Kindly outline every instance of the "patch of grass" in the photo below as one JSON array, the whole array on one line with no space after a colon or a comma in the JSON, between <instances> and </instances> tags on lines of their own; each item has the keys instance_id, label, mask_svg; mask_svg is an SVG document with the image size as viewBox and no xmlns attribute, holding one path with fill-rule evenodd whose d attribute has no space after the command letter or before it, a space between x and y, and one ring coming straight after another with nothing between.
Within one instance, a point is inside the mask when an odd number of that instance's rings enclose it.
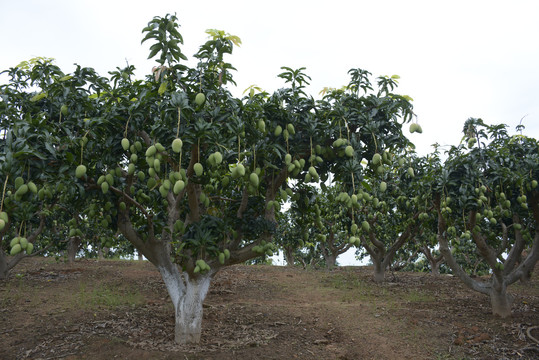
<instances>
[{"instance_id":1,"label":"patch of grass","mask_svg":"<svg viewBox=\"0 0 539 360\"><path fill-rule=\"evenodd\" d=\"M441 360L449 359L454 360L467 360L470 358L460 357L454 357L456 356L449 353L443 353L437 352L436 354L435 352L435 357L432 359Z\"/></svg>"},{"instance_id":2,"label":"patch of grass","mask_svg":"<svg viewBox=\"0 0 539 360\"><path fill-rule=\"evenodd\" d=\"M14 280L6 280L5 285L6 283L5 289L2 293L2 298L0 298L0 307L7 307L11 305L16 304L22 301L23 294L29 292L29 288L24 280L24 274L16 274Z\"/></svg>"},{"instance_id":3,"label":"patch of grass","mask_svg":"<svg viewBox=\"0 0 539 360\"><path fill-rule=\"evenodd\" d=\"M435 301L435 297L431 295L415 289L411 289L411 290L404 294L403 295L403 299L406 301L414 303L415 302L431 302Z\"/></svg>"},{"instance_id":4,"label":"patch of grass","mask_svg":"<svg viewBox=\"0 0 539 360\"><path fill-rule=\"evenodd\" d=\"M121 288L103 284L90 288L85 283L81 284L78 292L74 296L75 305L82 308L91 309L102 307L114 308L121 306L136 306L143 303L143 297L137 292L130 289L126 290Z\"/></svg>"},{"instance_id":5,"label":"patch of grass","mask_svg":"<svg viewBox=\"0 0 539 360\"><path fill-rule=\"evenodd\" d=\"M322 280L326 286L342 291L341 302L365 301L372 300L380 290L375 288L369 283L359 278L356 274L343 272L345 273L332 274Z\"/></svg>"}]
</instances>

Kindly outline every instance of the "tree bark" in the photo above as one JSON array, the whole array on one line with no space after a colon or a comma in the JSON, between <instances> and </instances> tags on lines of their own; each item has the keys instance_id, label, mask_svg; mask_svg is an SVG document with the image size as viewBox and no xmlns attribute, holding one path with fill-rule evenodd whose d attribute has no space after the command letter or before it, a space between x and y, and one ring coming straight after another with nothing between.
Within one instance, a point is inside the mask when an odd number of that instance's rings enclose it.
<instances>
[{"instance_id":1,"label":"tree bark","mask_svg":"<svg viewBox=\"0 0 539 360\"><path fill-rule=\"evenodd\" d=\"M293 247L288 247L284 248L284 256L288 267L292 267L295 265L295 261L293 253L294 251Z\"/></svg>"},{"instance_id":2,"label":"tree bark","mask_svg":"<svg viewBox=\"0 0 539 360\"><path fill-rule=\"evenodd\" d=\"M504 286L500 289L496 289L496 286L493 286L490 293L490 297L492 309L492 313L503 318L507 318L511 316L511 307L513 300L512 296L506 292L506 287Z\"/></svg>"},{"instance_id":3,"label":"tree bark","mask_svg":"<svg viewBox=\"0 0 539 360\"><path fill-rule=\"evenodd\" d=\"M206 274L194 276L190 278L187 272L180 272L175 263L170 266L157 266L160 272L167 288L175 309L175 342L179 344L194 344L200 342L203 310L203 302L208 292L213 274L211 271Z\"/></svg>"},{"instance_id":4,"label":"tree bark","mask_svg":"<svg viewBox=\"0 0 539 360\"><path fill-rule=\"evenodd\" d=\"M336 256L335 254L331 252L327 252L327 255L325 252L324 255L326 264L326 268L328 269L332 269L336 267Z\"/></svg>"},{"instance_id":5,"label":"tree bark","mask_svg":"<svg viewBox=\"0 0 539 360\"><path fill-rule=\"evenodd\" d=\"M428 260L431 268L431 273L434 275L439 275L440 273L440 266L444 259L443 255L441 254L437 256L434 256L427 245L422 246L422 251Z\"/></svg>"},{"instance_id":6,"label":"tree bark","mask_svg":"<svg viewBox=\"0 0 539 360\"><path fill-rule=\"evenodd\" d=\"M12 257L11 256L11 261L8 261L8 257L0 247L0 279L6 279L8 275L10 270L14 267L24 258L30 256L36 255L45 251L49 248L47 247L35 252L31 255L26 255L24 251ZM37 229L30 234L27 239L30 243L34 243L38 236L40 235L44 228L45 222L45 216L40 213L40 223ZM0 245L3 240L3 233L0 236Z\"/></svg>"},{"instance_id":7,"label":"tree bark","mask_svg":"<svg viewBox=\"0 0 539 360\"><path fill-rule=\"evenodd\" d=\"M80 247L81 241L80 237L76 236L72 237L68 240L67 248L68 262L70 265L74 263L78 252Z\"/></svg>"},{"instance_id":8,"label":"tree bark","mask_svg":"<svg viewBox=\"0 0 539 360\"><path fill-rule=\"evenodd\" d=\"M385 274L385 267L383 264L382 259L371 257L372 261L374 265L374 280L376 283L380 283L384 282Z\"/></svg>"},{"instance_id":9,"label":"tree bark","mask_svg":"<svg viewBox=\"0 0 539 360\"><path fill-rule=\"evenodd\" d=\"M125 212L120 212L118 224L120 230L126 237L150 262L156 266L161 275L175 309L175 342L179 344L195 344L200 342L203 307L203 302L208 292L212 277L216 272L217 267L204 274L195 274L189 275L189 271L180 271L179 267L170 256L170 245L167 233L163 232L161 240L149 237L146 242L141 242L139 237L133 228ZM188 266L192 270L193 266L191 262Z\"/></svg>"},{"instance_id":10,"label":"tree bark","mask_svg":"<svg viewBox=\"0 0 539 360\"><path fill-rule=\"evenodd\" d=\"M337 255L332 251L331 242L333 239L333 235L331 232L330 234L327 245L323 242L320 243L322 255L323 255L326 267L327 270L332 269L335 267L336 263L336 259Z\"/></svg>"},{"instance_id":11,"label":"tree bark","mask_svg":"<svg viewBox=\"0 0 539 360\"><path fill-rule=\"evenodd\" d=\"M7 278L9 271L7 259L7 257L1 249L0 250L0 280L3 280Z\"/></svg>"},{"instance_id":12,"label":"tree bark","mask_svg":"<svg viewBox=\"0 0 539 360\"><path fill-rule=\"evenodd\" d=\"M435 275L436 276L440 275L440 266L442 262L443 261L431 261L430 266L431 264L431 274Z\"/></svg>"}]
</instances>

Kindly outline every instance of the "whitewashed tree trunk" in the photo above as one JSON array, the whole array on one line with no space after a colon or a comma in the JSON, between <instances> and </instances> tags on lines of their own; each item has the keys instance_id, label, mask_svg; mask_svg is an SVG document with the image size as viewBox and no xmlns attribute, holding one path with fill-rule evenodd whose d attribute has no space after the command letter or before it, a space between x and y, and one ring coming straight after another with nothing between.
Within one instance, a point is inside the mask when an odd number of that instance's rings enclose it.
<instances>
[{"instance_id":1,"label":"whitewashed tree trunk","mask_svg":"<svg viewBox=\"0 0 539 360\"><path fill-rule=\"evenodd\" d=\"M208 292L212 277L212 272L190 278L186 272L181 273L175 264L171 267L158 267L167 288L175 309L175 342L179 344L192 344L200 342L203 311L203 302Z\"/></svg>"}]
</instances>

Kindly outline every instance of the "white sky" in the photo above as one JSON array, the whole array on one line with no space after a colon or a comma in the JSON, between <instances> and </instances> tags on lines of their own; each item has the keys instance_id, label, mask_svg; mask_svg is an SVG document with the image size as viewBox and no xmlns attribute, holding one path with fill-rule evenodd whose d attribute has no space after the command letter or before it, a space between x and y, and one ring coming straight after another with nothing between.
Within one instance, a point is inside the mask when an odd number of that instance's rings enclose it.
<instances>
[{"instance_id":1,"label":"white sky","mask_svg":"<svg viewBox=\"0 0 539 360\"><path fill-rule=\"evenodd\" d=\"M433 1L425 0L318 1L282 0L263 1L223 0L188 1L52 0L0 0L0 71L36 56L53 57L66 74L74 69L74 63L95 68L102 76L118 67L124 67L127 61L138 69L137 74L141 79L156 64L147 58L150 41L140 45L142 28L155 16L177 13L185 43L182 50L194 64L192 56L207 37L204 31L210 28L219 29L240 37L244 44L228 59L238 70L234 76L239 88L232 92L239 96L249 85L256 84L270 93L284 84L277 76L282 65L294 68L305 67L312 81L308 91L316 98L323 87L341 87L349 82L348 69L358 67L368 70L375 76L396 74L401 75L399 93L411 95L423 134L409 135L421 155L429 152L433 143L456 144L460 141L462 125L468 117L480 117L489 124L506 123L513 129L523 119L527 136L539 137L539 0L490 1L474 0Z\"/></svg>"}]
</instances>

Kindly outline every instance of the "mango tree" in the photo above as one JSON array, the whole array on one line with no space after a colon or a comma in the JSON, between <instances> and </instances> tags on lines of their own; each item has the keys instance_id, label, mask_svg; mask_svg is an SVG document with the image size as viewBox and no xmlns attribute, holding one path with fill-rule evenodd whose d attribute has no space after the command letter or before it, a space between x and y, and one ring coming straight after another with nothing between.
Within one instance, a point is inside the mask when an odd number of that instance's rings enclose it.
<instances>
[{"instance_id":1,"label":"mango tree","mask_svg":"<svg viewBox=\"0 0 539 360\"><path fill-rule=\"evenodd\" d=\"M418 218L420 224L412 239L407 245L408 251L417 252L421 253L425 257L426 263L432 274L437 275L440 273L440 267L444 260L443 256L438 249L437 232L437 215L432 204L432 198L437 178L436 173L431 170L441 168L441 163L439 149L435 143L433 152L423 157L415 157L414 166L416 174L411 185L408 189L412 191L409 195L409 199L405 196L401 195L399 203L405 212L409 208L412 202L420 211ZM424 264L419 264L421 270Z\"/></svg>"},{"instance_id":2,"label":"mango tree","mask_svg":"<svg viewBox=\"0 0 539 360\"><path fill-rule=\"evenodd\" d=\"M364 181L364 188L350 196L345 193L341 193L337 200L350 209L353 215L350 242L361 247L370 257L374 266L374 282L382 282L387 268L392 264L398 251L410 241L420 232L419 220L426 216L427 206L425 194L415 177L422 168L420 164L425 159L415 157L402 151L399 157L389 152L375 153L367 166L367 175Z\"/></svg>"},{"instance_id":3,"label":"mango tree","mask_svg":"<svg viewBox=\"0 0 539 360\"><path fill-rule=\"evenodd\" d=\"M196 343L200 340L203 301L208 291L212 277L224 266L244 262L272 251L272 240L276 226L275 212L279 211L289 180L312 181L326 180L330 172L350 185L361 171L359 159L377 149L402 145L401 121L409 121L411 114L409 98L393 94L395 78L379 77L379 91L367 93L371 88L367 71L351 70L352 80L348 91L317 102L303 91L310 78L300 69L284 68L280 76L288 86L271 95L252 89L244 99L234 98L225 85L235 84L232 76L233 66L224 60L240 42L239 38L218 30L208 30L210 38L194 56L199 62L194 68L184 65L185 56L179 47L183 43L175 16L154 17L144 30L143 42L151 40L150 58L157 57L157 64L145 80L135 80L132 66L115 69L109 79L99 76L92 69L78 67L72 75L66 75L50 63L42 63L27 82L38 89L33 93L20 87L10 90L20 98L20 104L7 104L25 121L38 118L43 129L50 126L40 143L44 147L42 172L45 186L53 186L64 204L70 197L61 197L64 192L86 199L87 207L95 205L93 215L99 218L102 227L118 231L161 272L175 310L175 341L179 343ZM331 146L338 137L342 142L339 146Z\"/></svg>"},{"instance_id":4,"label":"mango tree","mask_svg":"<svg viewBox=\"0 0 539 360\"><path fill-rule=\"evenodd\" d=\"M305 265L305 248L312 248L314 245L310 239L314 237L312 230L312 211L310 211L310 205L315 191L313 186L297 186L293 189L289 187L281 191L281 198L286 201L289 201L289 208L278 217L278 228L274 240L275 244L283 251L284 258L288 266L294 266L297 261Z\"/></svg>"},{"instance_id":5,"label":"mango tree","mask_svg":"<svg viewBox=\"0 0 539 360\"><path fill-rule=\"evenodd\" d=\"M44 231L50 232L55 218L62 213L58 205L61 201L62 183L59 179L59 165L57 154L65 144L61 144L60 137L56 133L55 125L50 122L52 109L41 105L39 101L47 97L46 93L33 93L28 90L31 86L53 88L59 83L59 69L48 59L37 58L4 72L9 78L9 83L0 86L0 179L1 183L0 194L0 278L5 278L10 270L24 258L34 253L34 247L39 253L49 247L35 242ZM67 172L69 166L64 163L62 171ZM62 113L58 108L59 112L54 114L55 120L57 115ZM47 245L54 246L54 240ZM8 259L7 253L13 256Z\"/></svg>"},{"instance_id":6,"label":"mango tree","mask_svg":"<svg viewBox=\"0 0 539 360\"><path fill-rule=\"evenodd\" d=\"M539 143L535 139L520 135L509 136L505 125L487 125L480 119L471 118L464 125L465 142L449 150L447 159L438 174L438 182L434 197L434 203L438 216L438 238L440 250L453 273L457 276L469 287L490 297L493 313L502 317L508 317L511 313L512 296L506 291L509 286L520 279L527 279L539 258L539 191L537 184L539 177ZM491 277L486 281L471 277L458 262L454 254L463 245L472 245L490 269Z\"/></svg>"},{"instance_id":7,"label":"mango tree","mask_svg":"<svg viewBox=\"0 0 539 360\"><path fill-rule=\"evenodd\" d=\"M313 204L314 212L311 226L317 233L317 243L325 262L326 268L330 269L336 266L338 256L344 253L354 246L349 241L350 218L344 208L334 201L340 191L337 185L326 186L322 184L321 188L316 194Z\"/></svg>"}]
</instances>

